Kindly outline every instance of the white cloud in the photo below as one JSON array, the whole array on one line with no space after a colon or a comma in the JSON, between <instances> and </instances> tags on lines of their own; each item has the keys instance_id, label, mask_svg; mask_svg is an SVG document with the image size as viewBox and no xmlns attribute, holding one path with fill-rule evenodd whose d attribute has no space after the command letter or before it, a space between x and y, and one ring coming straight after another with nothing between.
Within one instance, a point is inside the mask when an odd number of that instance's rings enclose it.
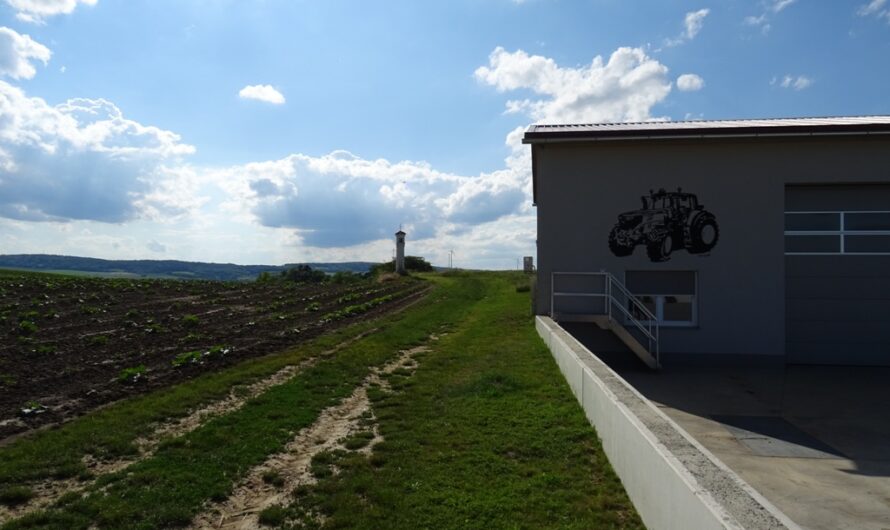
<instances>
[{"instance_id":1,"label":"white cloud","mask_svg":"<svg viewBox=\"0 0 890 530\"><path fill-rule=\"evenodd\" d=\"M345 151L336 151L321 157L294 154L279 160L253 163L214 171L210 179L227 192L229 200L223 207L234 214L251 219L264 226L295 229L303 244L321 248L350 246L387 238L402 223L415 239L433 238L442 225L482 224L519 211L523 203L530 200L524 189L524 178L511 168L471 177L439 172L423 162L391 162L384 159L366 160Z\"/></svg>"},{"instance_id":2,"label":"white cloud","mask_svg":"<svg viewBox=\"0 0 890 530\"><path fill-rule=\"evenodd\" d=\"M747 16L742 21L747 25L761 28L763 34L768 33L772 27L770 23L771 16L776 14L782 11L796 2L796 0L766 0L762 3L764 10L760 15L754 16Z\"/></svg>"},{"instance_id":3,"label":"white cloud","mask_svg":"<svg viewBox=\"0 0 890 530\"><path fill-rule=\"evenodd\" d=\"M507 112L528 114L534 120L560 123L638 121L653 119L650 110L670 93L671 83L667 78L668 67L649 57L639 48L622 47L613 52L607 63L598 55L589 65L576 68L560 67L552 59L536 55L529 55L521 50L511 53L498 46L489 57L489 65L478 68L475 72L476 79L501 91L528 90L545 98L507 101Z\"/></svg>"},{"instance_id":4,"label":"white cloud","mask_svg":"<svg viewBox=\"0 0 890 530\"><path fill-rule=\"evenodd\" d=\"M53 107L40 98L27 96L21 89L0 80L0 162L3 172L0 182L0 217L34 221L89 219L115 223L142 216L150 211L170 216L181 214L181 199L165 192L164 183L171 178L164 170L164 164L178 164L179 157L195 152L193 147L182 143L175 133L126 119L116 106L103 99L72 99Z\"/></svg>"},{"instance_id":5,"label":"white cloud","mask_svg":"<svg viewBox=\"0 0 890 530\"><path fill-rule=\"evenodd\" d=\"M45 65L51 57L51 51L45 46L35 41L29 35L22 35L7 27L0 27L0 75L11 77L15 79L32 79L37 71L31 61L40 61Z\"/></svg>"},{"instance_id":6,"label":"white cloud","mask_svg":"<svg viewBox=\"0 0 890 530\"><path fill-rule=\"evenodd\" d=\"M243 99L252 99L278 105L284 104L286 100L283 94L270 85L247 85L239 91L239 97Z\"/></svg>"},{"instance_id":7,"label":"white cloud","mask_svg":"<svg viewBox=\"0 0 890 530\"><path fill-rule=\"evenodd\" d=\"M890 23L890 9L887 8L887 0L872 0L867 4L862 5L857 9L857 14L863 17L870 16L874 16L879 19L883 19L888 23Z\"/></svg>"},{"instance_id":8,"label":"white cloud","mask_svg":"<svg viewBox=\"0 0 890 530\"><path fill-rule=\"evenodd\" d=\"M809 77L802 75L796 76L790 75L786 75L780 80L775 77L771 80L770 84L775 85L777 84L783 88L799 91L807 88L812 85L814 81Z\"/></svg>"},{"instance_id":9,"label":"white cloud","mask_svg":"<svg viewBox=\"0 0 890 530\"><path fill-rule=\"evenodd\" d=\"M787 7L795 3L797 0L772 0L768 6L770 11L777 13L783 10Z\"/></svg>"},{"instance_id":10,"label":"white cloud","mask_svg":"<svg viewBox=\"0 0 890 530\"><path fill-rule=\"evenodd\" d=\"M697 11L687 13L684 20L685 30L685 37L690 40L693 40L703 27L704 19L709 13L710 9L701 9Z\"/></svg>"},{"instance_id":11,"label":"white cloud","mask_svg":"<svg viewBox=\"0 0 890 530\"><path fill-rule=\"evenodd\" d=\"M887 0L872 0L870 3L860 6L858 10L857 9L857 14L861 16L867 16L879 13L883 10Z\"/></svg>"},{"instance_id":12,"label":"white cloud","mask_svg":"<svg viewBox=\"0 0 890 530\"><path fill-rule=\"evenodd\" d=\"M668 47L672 47L680 45L695 38L701 30L703 26L705 17L709 14L710 10L706 8L686 13L684 20L684 30L677 37L665 39L664 46Z\"/></svg>"},{"instance_id":13,"label":"white cloud","mask_svg":"<svg viewBox=\"0 0 890 530\"><path fill-rule=\"evenodd\" d=\"M73 12L79 4L89 5L91 6L96 5L97 0L6 0L4 1L16 11L16 17L20 20L35 23L43 23L46 18L62 14L69 14Z\"/></svg>"},{"instance_id":14,"label":"white cloud","mask_svg":"<svg viewBox=\"0 0 890 530\"><path fill-rule=\"evenodd\" d=\"M699 76L695 74L683 74L677 78L677 88L682 91L698 91L704 87L704 80Z\"/></svg>"}]
</instances>

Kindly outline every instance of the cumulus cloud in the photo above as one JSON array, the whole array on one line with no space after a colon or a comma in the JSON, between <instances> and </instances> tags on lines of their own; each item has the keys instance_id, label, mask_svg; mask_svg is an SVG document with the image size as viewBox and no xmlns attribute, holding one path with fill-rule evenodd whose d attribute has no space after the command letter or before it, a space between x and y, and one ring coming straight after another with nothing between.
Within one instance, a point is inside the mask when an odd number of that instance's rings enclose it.
<instances>
[{"instance_id":1,"label":"cumulus cloud","mask_svg":"<svg viewBox=\"0 0 890 530\"><path fill-rule=\"evenodd\" d=\"M43 23L46 18L62 14L70 14L81 4L92 6L96 4L98 0L5 0L6 3L16 11L16 17L20 20L33 23Z\"/></svg>"},{"instance_id":2,"label":"cumulus cloud","mask_svg":"<svg viewBox=\"0 0 890 530\"><path fill-rule=\"evenodd\" d=\"M747 25L757 27L765 34L769 32L771 28L770 20L772 16L782 11L796 2L796 0L767 0L762 3L764 10L760 15L754 16L755 15L747 16L742 21Z\"/></svg>"},{"instance_id":3,"label":"cumulus cloud","mask_svg":"<svg viewBox=\"0 0 890 530\"><path fill-rule=\"evenodd\" d=\"M667 78L667 67L647 56L641 48L622 47L614 51L607 62L597 55L589 65L576 68L561 67L552 59L518 50L511 53L498 46L489 56L489 65L480 67L474 73L478 81L495 87L499 91L529 90L545 98L513 100L507 102L507 112L528 114L533 120L553 122L596 122L641 121L651 119L651 109L671 92L671 83Z\"/></svg>"},{"instance_id":4,"label":"cumulus cloud","mask_svg":"<svg viewBox=\"0 0 890 530\"><path fill-rule=\"evenodd\" d=\"M0 178L0 216L19 220L42 221L86 219L115 223L142 216L148 210L173 215L180 213L179 199L164 192L163 184L170 177L163 172L164 163L177 163L180 157L194 152L194 148L181 142L179 136L174 133L127 119L115 105L103 99L72 99L53 107L40 98L27 96L21 89L0 80Z\"/></svg>"},{"instance_id":5,"label":"cumulus cloud","mask_svg":"<svg viewBox=\"0 0 890 530\"><path fill-rule=\"evenodd\" d=\"M785 75L780 79L776 77L773 78L770 83L772 85L777 85L783 88L799 91L810 87L814 81L809 77L802 75L795 76L791 75Z\"/></svg>"},{"instance_id":6,"label":"cumulus cloud","mask_svg":"<svg viewBox=\"0 0 890 530\"><path fill-rule=\"evenodd\" d=\"M872 0L867 4L861 5L857 11L857 15L864 17L873 16L879 19L883 19L890 24L890 10L887 6L887 0Z\"/></svg>"},{"instance_id":7,"label":"cumulus cloud","mask_svg":"<svg viewBox=\"0 0 890 530\"><path fill-rule=\"evenodd\" d=\"M695 74L683 74L677 78L677 88L682 91L698 91L704 87L704 80L699 76Z\"/></svg>"},{"instance_id":8,"label":"cumulus cloud","mask_svg":"<svg viewBox=\"0 0 890 530\"><path fill-rule=\"evenodd\" d=\"M27 35L22 35L7 27L0 27L0 75L10 77L14 79L31 79L37 73L32 61L40 61L45 65L51 57L51 51L45 46L37 42Z\"/></svg>"},{"instance_id":9,"label":"cumulus cloud","mask_svg":"<svg viewBox=\"0 0 890 530\"><path fill-rule=\"evenodd\" d=\"M243 99L252 99L278 105L284 104L286 100L282 93L270 85L247 85L239 91L239 97Z\"/></svg>"},{"instance_id":10,"label":"cumulus cloud","mask_svg":"<svg viewBox=\"0 0 890 530\"><path fill-rule=\"evenodd\" d=\"M279 160L253 163L215 171L212 180L225 189L231 199L225 207L234 212L246 213L263 226L295 229L304 244L315 247L341 247L390 238L395 227L403 224L416 240L433 237L445 224L485 223L516 212L528 197L513 171L507 170L471 177L439 172L423 162L391 162L384 159L366 160L345 151L336 151L321 157L294 154Z\"/></svg>"}]
</instances>

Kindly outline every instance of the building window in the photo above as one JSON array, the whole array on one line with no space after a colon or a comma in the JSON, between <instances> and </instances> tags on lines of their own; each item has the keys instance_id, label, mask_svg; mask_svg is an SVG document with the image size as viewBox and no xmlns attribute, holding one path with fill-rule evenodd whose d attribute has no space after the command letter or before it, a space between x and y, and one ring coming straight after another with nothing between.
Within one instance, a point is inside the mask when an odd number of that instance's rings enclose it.
<instances>
[{"instance_id":1,"label":"building window","mask_svg":"<svg viewBox=\"0 0 890 530\"><path fill-rule=\"evenodd\" d=\"M799 212L785 212L785 255L890 255L890 211L803 211Z\"/></svg>"},{"instance_id":2,"label":"building window","mask_svg":"<svg viewBox=\"0 0 890 530\"><path fill-rule=\"evenodd\" d=\"M698 321L697 298L697 282L696 271L626 271L625 276L625 283L629 291L635 295L655 317L655 322L662 326L696 326ZM629 304L629 308L636 318L646 323L651 321L642 311L636 310L634 304Z\"/></svg>"}]
</instances>

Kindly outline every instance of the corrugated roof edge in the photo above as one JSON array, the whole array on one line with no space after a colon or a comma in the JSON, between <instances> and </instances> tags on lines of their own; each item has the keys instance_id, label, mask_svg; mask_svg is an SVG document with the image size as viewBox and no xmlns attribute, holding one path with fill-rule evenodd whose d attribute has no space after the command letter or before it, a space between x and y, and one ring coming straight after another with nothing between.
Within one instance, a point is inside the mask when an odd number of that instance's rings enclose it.
<instances>
[{"instance_id":1,"label":"corrugated roof edge","mask_svg":"<svg viewBox=\"0 0 890 530\"><path fill-rule=\"evenodd\" d=\"M689 138L728 137L844 135L890 134L890 116L873 116L830 117L695 121L675 121L553 125L545 124L531 125L526 131L522 141L526 144L573 141L623 140Z\"/></svg>"}]
</instances>

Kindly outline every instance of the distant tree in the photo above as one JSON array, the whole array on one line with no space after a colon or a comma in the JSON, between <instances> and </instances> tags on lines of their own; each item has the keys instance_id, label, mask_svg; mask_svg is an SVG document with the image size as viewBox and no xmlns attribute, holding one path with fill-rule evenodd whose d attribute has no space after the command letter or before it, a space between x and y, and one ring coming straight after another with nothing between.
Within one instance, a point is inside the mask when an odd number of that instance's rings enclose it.
<instances>
[{"instance_id":1,"label":"distant tree","mask_svg":"<svg viewBox=\"0 0 890 530\"><path fill-rule=\"evenodd\" d=\"M260 272L257 278L257 282L261 283L265 283L273 281L274 277L272 275L269 271L264 271Z\"/></svg>"},{"instance_id":2,"label":"distant tree","mask_svg":"<svg viewBox=\"0 0 890 530\"><path fill-rule=\"evenodd\" d=\"M423 258L424 257L411 256L405 256L405 265L406 269L410 271L423 272L431 272L434 270L432 265Z\"/></svg>"},{"instance_id":3,"label":"distant tree","mask_svg":"<svg viewBox=\"0 0 890 530\"><path fill-rule=\"evenodd\" d=\"M326 275L323 271L314 270L308 265L297 265L297 266L281 272L282 277L286 280L298 283L320 283L326 280Z\"/></svg>"},{"instance_id":4,"label":"distant tree","mask_svg":"<svg viewBox=\"0 0 890 530\"><path fill-rule=\"evenodd\" d=\"M329 279L332 283L339 284L346 284L355 283L360 281L365 278L365 275L356 273L349 271L338 271L332 275Z\"/></svg>"},{"instance_id":5,"label":"distant tree","mask_svg":"<svg viewBox=\"0 0 890 530\"><path fill-rule=\"evenodd\" d=\"M432 265L422 257L414 256L405 256L405 267L408 272L431 272L434 270ZM376 275L376 274L395 271L395 265L393 260L372 266L371 272Z\"/></svg>"}]
</instances>

